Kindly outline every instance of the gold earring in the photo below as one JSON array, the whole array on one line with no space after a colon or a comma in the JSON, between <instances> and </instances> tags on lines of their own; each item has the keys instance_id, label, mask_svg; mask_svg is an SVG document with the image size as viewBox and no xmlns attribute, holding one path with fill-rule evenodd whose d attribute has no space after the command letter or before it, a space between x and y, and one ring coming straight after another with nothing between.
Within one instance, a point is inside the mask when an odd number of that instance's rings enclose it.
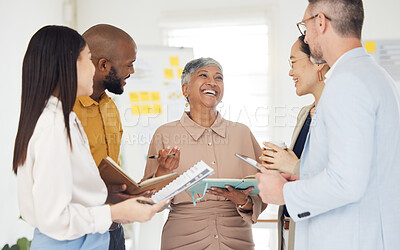
<instances>
[{"instance_id":1,"label":"gold earring","mask_svg":"<svg viewBox=\"0 0 400 250\"><path fill-rule=\"evenodd\" d=\"M186 104L185 102L185 107L189 107L189 103L188 96L185 96Z\"/></svg>"},{"instance_id":2,"label":"gold earring","mask_svg":"<svg viewBox=\"0 0 400 250\"><path fill-rule=\"evenodd\" d=\"M324 79L323 75L322 74L321 70L319 70L317 71L318 79L319 81L323 81Z\"/></svg>"}]
</instances>

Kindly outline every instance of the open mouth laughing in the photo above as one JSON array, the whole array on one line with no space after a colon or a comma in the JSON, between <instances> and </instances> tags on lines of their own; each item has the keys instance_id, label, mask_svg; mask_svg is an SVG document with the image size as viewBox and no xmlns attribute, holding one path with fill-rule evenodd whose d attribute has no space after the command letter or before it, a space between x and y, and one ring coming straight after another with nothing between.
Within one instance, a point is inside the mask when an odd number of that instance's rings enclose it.
<instances>
[{"instance_id":1,"label":"open mouth laughing","mask_svg":"<svg viewBox=\"0 0 400 250\"><path fill-rule=\"evenodd\" d=\"M213 96L217 96L218 92L214 90L210 89L205 89L201 91L203 92L201 93Z\"/></svg>"}]
</instances>

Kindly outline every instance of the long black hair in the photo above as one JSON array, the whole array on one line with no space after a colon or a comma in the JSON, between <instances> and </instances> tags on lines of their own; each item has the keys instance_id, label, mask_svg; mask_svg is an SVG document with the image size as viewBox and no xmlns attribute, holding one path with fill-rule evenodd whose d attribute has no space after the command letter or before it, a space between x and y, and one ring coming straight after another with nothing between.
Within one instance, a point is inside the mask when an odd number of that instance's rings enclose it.
<instances>
[{"instance_id":1,"label":"long black hair","mask_svg":"<svg viewBox=\"0 0 400 250\"><path fill-rule=\"evenodd\" d=\"M77 90L77 72L76 63L80 53L86 45L85 40L75 30L62 26L45 26L36 32L31 39L24 57L22 72L22 84L21 109L18 130L15 141L13 164L13 172L17 173L18 166L22 165L26 160L28 144L35 128L37 122L46 105L48 100L53 93L58 93L58 99L61 101L65 125L69 141L71 142L69 120L69 116L75 102Z\"/></svg>"}]
</instances>

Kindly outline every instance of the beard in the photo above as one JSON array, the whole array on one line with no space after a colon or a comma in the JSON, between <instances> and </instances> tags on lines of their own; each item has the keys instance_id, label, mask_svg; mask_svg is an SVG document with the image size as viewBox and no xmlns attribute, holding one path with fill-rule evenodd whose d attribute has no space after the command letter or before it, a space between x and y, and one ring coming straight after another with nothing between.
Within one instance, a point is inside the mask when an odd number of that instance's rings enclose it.
<instances>
[{"instance_id":1,"label":"beard","mask_svg":"<svg viewBox=\"0 0 400 250\"><path fill-rule=\"evenodd\" d=\"M105 87L109 92L120 95L121 94L124 92L123 85L122 87L122 82L124 79L118 76L116 71L114 67L111 66L111 68L108 75L105 77L104 84Z\"/></svg>"},{"instance_id":2,"label":"beard","mask_svg":"<svg viewBox=\"0 0 400 250\"><path fill-rule=\"evenodd\" d=\"M312 48L310 45L310 50L311 54L310 57L310 61L315 64L327 64L327 63L323 58L323 54L321 48L322 47L317 47L317 48L313 46Z\"/></svg>"}]
</instances>

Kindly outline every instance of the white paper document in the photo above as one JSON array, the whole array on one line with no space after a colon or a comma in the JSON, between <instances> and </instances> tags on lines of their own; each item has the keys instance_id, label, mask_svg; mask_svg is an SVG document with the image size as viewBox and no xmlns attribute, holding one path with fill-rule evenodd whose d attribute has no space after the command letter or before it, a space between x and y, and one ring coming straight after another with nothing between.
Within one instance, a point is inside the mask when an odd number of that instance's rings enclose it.
<instances>
[{"instance_id":1,"label":"white paper document","mask_svg":"<svg viewBox=\"0 0 400 250\"><path fill-rule=\"evenodd\" d=\"M203 179L214 173L214 169L210 167L205 163L203 161L199 161L199 162L186 171L173 181L162 189L156 193L150 198L157 203L163 201L172 197L197 183Z\"/></svg>"}]
</instances>

